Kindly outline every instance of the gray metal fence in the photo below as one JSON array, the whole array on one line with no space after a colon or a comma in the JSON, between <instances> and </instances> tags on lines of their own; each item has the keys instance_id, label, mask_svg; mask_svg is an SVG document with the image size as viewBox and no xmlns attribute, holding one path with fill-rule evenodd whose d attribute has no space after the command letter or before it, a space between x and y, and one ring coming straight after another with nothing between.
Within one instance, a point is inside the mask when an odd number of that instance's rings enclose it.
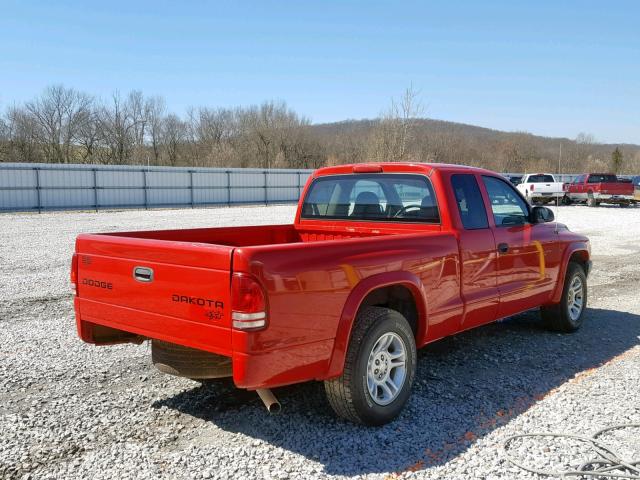
<instances>
[{"instance_id":1,"label":"gray metal fence","mask_svg":"<svg viewBox=\"0 0 640 480\"><path fill-rule=\"evenodd\" d=\"M236 169L81 165L65 164L0 163L0 211L41 211L53 210L182 207L193 207L222 205L296 203L312 170L280 169ZM576 176L569 174L556 175L558 181L569 182Z\"/></svg>"},{"instance_id":2,"label":"gray metal fence","mask_svg":"<svg viewBox=\"0 0 640 480\"><path fill-rule=\"evenodd\" d=\"M279 169L275 170L162 167L80 165L57 164L0 163L0 211L44 211L49 210L184 207L194 207L220 205L289 203L297 201L311 170Z\"/></svg>"}]
</instances>

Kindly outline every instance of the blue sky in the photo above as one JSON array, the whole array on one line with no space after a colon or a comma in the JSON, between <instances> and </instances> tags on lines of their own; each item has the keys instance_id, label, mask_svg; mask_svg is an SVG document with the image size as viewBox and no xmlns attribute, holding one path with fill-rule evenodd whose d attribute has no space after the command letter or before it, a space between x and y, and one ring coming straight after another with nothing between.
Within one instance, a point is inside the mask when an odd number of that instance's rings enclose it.
<instances>
[{"instance_id":1,"label":"blue sky","mask_svg":"<svg viewBox=\"0 0 640 480\"><path fill-rule=\"evenodd\" d=\"M0 108L30 99L48 85L59 83L104 97L117 88L123 92L133 89L164 96L170 109L182 114L190 105L226 106L249 105L272 99L286 101L292 108L316 122L375 117L410 84L420 91L427 116L505 130L574 138L579 132L592 133L600 142L640 142L640 1L577 1L375 2L298 2L86 1L0 1Z\"/></svg>"}]
</instances>

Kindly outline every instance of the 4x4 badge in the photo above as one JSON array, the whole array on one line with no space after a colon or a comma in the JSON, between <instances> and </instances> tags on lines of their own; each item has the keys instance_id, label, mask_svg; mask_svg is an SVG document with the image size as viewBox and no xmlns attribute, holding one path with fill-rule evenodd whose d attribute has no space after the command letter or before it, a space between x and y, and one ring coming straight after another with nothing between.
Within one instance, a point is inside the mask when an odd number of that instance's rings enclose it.
<instances>
[{"instance_id":1,"label":"4x4 badge","mask_svg":"<svg viewBox=\"0 0 640 480\"><path fill-rule=\"evenodd\" d=\"M223 314L219 311L208 310L205 312L205 316L211 321L218 320L222 319Z\"/></svg>"}]
</instances>

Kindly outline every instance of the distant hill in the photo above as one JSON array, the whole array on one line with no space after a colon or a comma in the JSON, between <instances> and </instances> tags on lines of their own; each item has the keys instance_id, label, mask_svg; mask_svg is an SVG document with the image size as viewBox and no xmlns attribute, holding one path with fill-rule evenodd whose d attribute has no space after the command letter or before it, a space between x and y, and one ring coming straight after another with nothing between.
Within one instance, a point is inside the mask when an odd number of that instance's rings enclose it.
<instances>
[{"instance_id":1,"label":"distant hill","mask_svg":"<svg viewBox=\"0 0 640 480\"><path fill-rule=\"evenodd\" d=\"M577 139L538 136L525 132L507 132L473 125L433 119L417 119L412 121L408 149L411 160L472 164L505 171L557 170L559 155L562 170L569 173L591 170L611 170L611 155L616 147L622 151L624 160L621 173L640 173L640 144L598 144L590 135L580 134ZM381 124L381 120L361 119L318 124L309 127L321 141L329 146L330 154L342 162L349 154L345 147L364 151L363 156L356 160L367 161L366 144L371 142Z\"/></svg>"}]
</instances>

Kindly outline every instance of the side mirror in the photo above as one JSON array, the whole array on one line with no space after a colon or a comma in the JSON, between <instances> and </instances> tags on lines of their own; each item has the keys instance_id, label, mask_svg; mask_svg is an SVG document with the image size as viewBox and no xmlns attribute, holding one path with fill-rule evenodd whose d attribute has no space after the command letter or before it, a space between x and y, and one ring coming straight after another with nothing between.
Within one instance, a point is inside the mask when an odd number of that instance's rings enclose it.
<instances>
[{"instance_id":1,"label":"side mirror","mask_svg":"<svg viewBox=\"0 0 640 480\"><path fill-rule=\"evenodd\" d=\"M554 214L552 210L546 207L540 206L534 206L531 211L531 224L546 223L551 222L555 220Z\"/></svg>"}]
</instances>

